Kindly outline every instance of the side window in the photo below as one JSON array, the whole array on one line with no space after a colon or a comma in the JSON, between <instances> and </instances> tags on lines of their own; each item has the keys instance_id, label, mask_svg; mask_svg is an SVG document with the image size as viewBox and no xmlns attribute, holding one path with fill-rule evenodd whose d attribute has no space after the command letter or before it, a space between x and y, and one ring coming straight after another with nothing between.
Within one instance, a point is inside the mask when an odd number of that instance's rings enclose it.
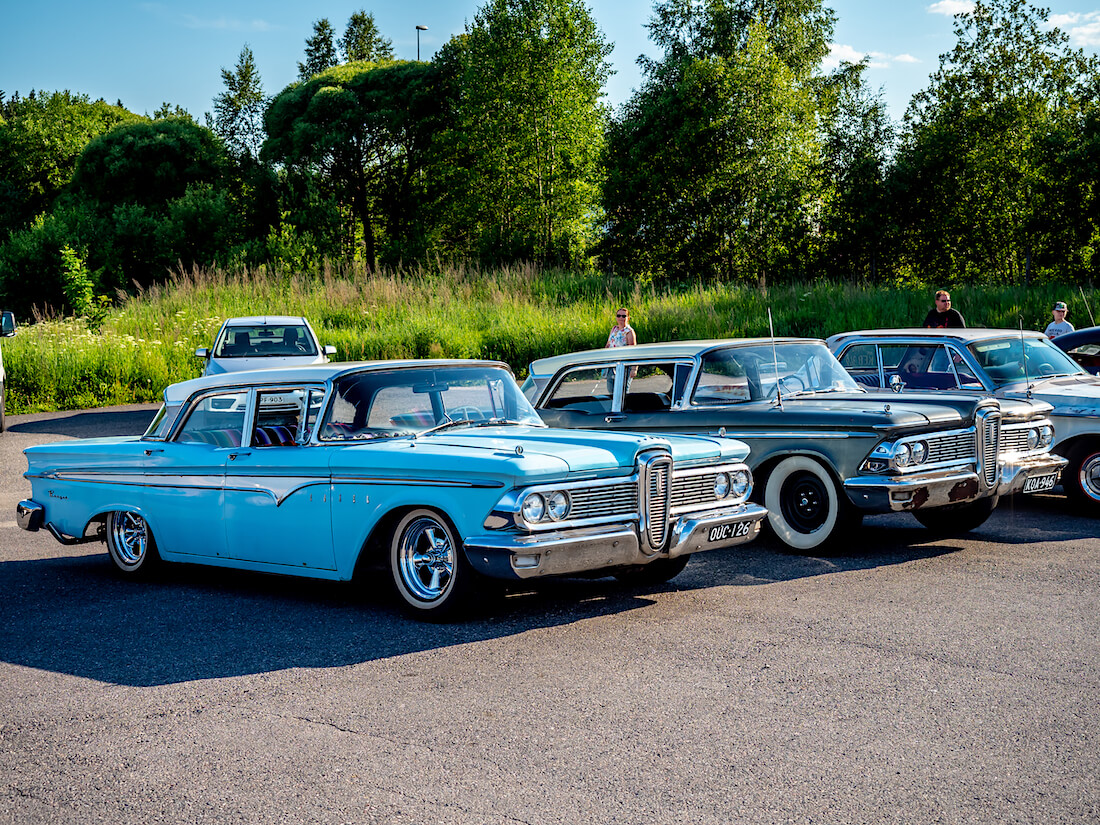
<instances>
[{"instance_id":1,"label":"side window","mask_svg":"<svg viewBox=\"0 0 1100 825\"><path fill-rule=\"evenodd\" d=\"M206 396L195 402L188 414L185 422L175 440L184 443L203 443L218 447L235 447L241 445L248 396L247 392L232 392Z\"/></svg>"},{"instance_id":2,"label":"side window","mask_svg":"<svg viewBox=\"0 0 1100 825\"><path fill-rule=\"evenodd\" d=\"M562 409L593 413L605 413L611 411L612 395L614 388L614 368L592 368L586 367L573 370L566 374L546 402L544 406L550 409Z\"/></svg>"},{"instance_id":3,"label":"side window","mask_svg":"<svg viewBox=\"0 0 1100 825\"><path fill-rule=\"evenodd\" d=\"M854 344L844 350L839 360L841 364L854 380L863 385L873 387L880 387L877 346L873 344Z\"/></svg>"},{"instance_id":4,"label":"side window","mask_svg":"<svg viewBox=\"0 0 1100 825\"><path fill-rule=\"evenodd\" d=\"M965 389L984 389L981 381L976 375L962 354L952 347L948 346L946 351L958 380L959 387Z\"/></svg>"},{"instance_id":5,"label":"side window","mask_svg":"<svg viewBox=\"0 0 1100 825\"><path fill-rule=\"evenodd\" d=\"M708 354L704 359L691 402L697 405L721 405L752 400L752 391L750 387L749 378L743 366L730 354L722 352Z\"/></svg>"},{"instance_id":6,"label":"side window","mask_svg":"<svg viewBox=\"0 0 1100 825\"><path fill-rule=\"evenodd\" d=\"M630 413L656 412L669 410L674 396L676 363L667 364L641 364L629 368L627 388L622 411Z\"/></svg>"},{"instance_id":7,"label":"side window","mask_svg":"<svg viewBox=\"0 0 1100 825\"><path fill-rule=\"evenodd\" d=\"M299 429L305 413L306 389L282 389L273 391L259 391L256 395L256 414L251 443L255 447L294 446L298 443Z\"/></svg>"}]
</instances>

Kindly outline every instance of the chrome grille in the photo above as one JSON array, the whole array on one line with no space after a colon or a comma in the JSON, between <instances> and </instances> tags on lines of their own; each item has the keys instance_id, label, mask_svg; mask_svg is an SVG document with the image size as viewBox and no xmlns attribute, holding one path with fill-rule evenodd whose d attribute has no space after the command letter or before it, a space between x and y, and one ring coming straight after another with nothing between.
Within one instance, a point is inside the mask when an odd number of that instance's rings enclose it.
<instances>
[{"instance_id":1,"label":"chrome grille","mask_svg":"<svg viewBox=\"0 0 1100 825\"><path fill-rule=\"evenodd\" d=\"M965 430L928 438L928 456L926 462L930 464L935 463L965 460L971 460L975 459L976 449L974 430Z\"/></svg>"},{"instance_id":2,"label":"chrome grille","mask_svg":"<svg viewBox=\"0 0 1100 825\"><path fill-rule=\"evenodd\" d=\"M715 502L714 487L717 472L675 478L672 483L671 504L673 510L684 507Z\"/></svg>"},{"instance_id":3,"label":"chrome grille","mask_svg":"<svg viewBox=\"0 0 1100 825\"><path fill-rule=\"evenodd\" d=\"M644 492L644 516L645 520L644 531L650 549L658 550L664 546L668 533L671 498L672 464L671 457L663 453L650 453L640 458L639 480Z\"/></svg>"},{"instance_id":4,"label":"chrome grille","mask_svg":"<svg viewBox=\"0 0 1100 825\"><path fill-rule=\"evenodd\" d=\"M570 490L571 510L571 519L586 519L613 516L623 516L633 519L638 509L638 487L633 481L627 481L619 484L591 487L582 487Z\"/></svg>"},{"instance_id":5,"label":"chrome grille","mask_svg":"<svg viewBox=\"0 0 1100 825\"><path fill-rule=\"evenodd\" d=\"M991 487L997 482L998 470L997 458L1000 433L1001 413L997 410L983 410L978 413L979 425L978 429L980 462L979 471L987 487Z\"/></svg>"}]
</instances>

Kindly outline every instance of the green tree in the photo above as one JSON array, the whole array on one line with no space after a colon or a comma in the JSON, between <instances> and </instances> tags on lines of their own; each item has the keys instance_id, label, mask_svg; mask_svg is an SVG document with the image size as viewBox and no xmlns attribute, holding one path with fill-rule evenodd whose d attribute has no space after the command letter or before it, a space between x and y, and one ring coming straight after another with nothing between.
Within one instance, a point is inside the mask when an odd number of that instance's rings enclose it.
<instances>
[{"instance_id":1,"label":"green tree","mask_svg":"<svg viewBox=\"0 0 1100 825\"><path fill-rule=\"evenodd\" d=\"M327 17L314 22L314 34L306 40L305 57L305 63L298 63L299 79L306 82L311 77L337 65L338 61L336 47L334 42L335 32Z\"/></svg>"},{"instance_id":2,"label":"green tree","mask_svg":"<svg viewBox=\"0 0 1100 825\"><path fill-rule=\"evenodd\" d=\"M268 103L252 51L247 44L241 50L234 71L222 69L221 74L226 90L214 98L214 115L213 130L223 141L231 154L239 158L244 156L257 157L263 140L263 117Z\"/></svg>"},{"instance_id":3,"label":"green tree","mask_svg":"<svg viewBox=\"0 0 1100 825\"><path fill-rule=\"evenodd\" d=\"M377 27L373 14L360 10L351 15L344 34L337 42L346 62L368 61L375 62L394 59L394 54L391 40L382 36Z\"/></svg>"},{"instance_id":4,"label":"green tree","mask_svg":"<svg viewBox=\"0 0 1100 825\"><path fill-rule=\"evenodd\" d=\"M1048 271L1077 266L1096 229L1078 218L1086 211L1071 202L1082 194L1069 191L1064 185L1065 157L1080 139L1083 113L1097 78L1097 60L1069 47L1067 35L1046 25L1049 12L1021 0L978 0L971 12L955 16L956 47L942 57L928 88L917 95L910 106L892 183L904 235L907 266L945 282L986 278L1027 282L1036 267Z\"/></svg>"},{"instance_id":5,"label":"green tree","mask_svg":"<svg viewBox=\"0 0 1100 825\"><path fill-rule=\"evenodd\" d=\"M711 0L702 4L686 0L669 0L657 4L650 28L652 38L665 52L660 60L642 61L647 77L609 128L603 202L607 217L607 233L602 250L607 264L631 274L652 277L756 278L760 283L792 263L812 228L813 209L819 198L820 148L817 131L826 84L817 71L831 35L833 16L818 0Z\"/></svg>"},{"instance_id":6,"label":"green tree","mask_svg":"<svg viewBox=\"0 0 1100 825\"><path fill-rule=\"evenodd\" d=\"M452 79L454 93L449 96L451 127L437 139L439 162L434 169L444 183L443 221L454 251L490 258L532 258L544 261L579 261L593 239L598 218L597 168L606 114L599 102L610 70L607 58L611 50L587 9L578 0L488 0L462 36L450 40L437 58L444 76Z\"/></svg>"},{"instance_id":7,"label":"green tree","mask_svg":"<svg viewBox=\"0 0 1100 825\"><path fill-rule=\"evenodd\" d=\"M266 161L285 165L292 175L309 177L322 184L348 212L347 238L361 238L360 253L370 267L375 266L380 252L379 232L383 231L384 253L403 248L412 236L420 234L418 212L426 180L424 165L432 134L431 121L440 104L440 94L435 84L435 70L430 64L402 61L378 64L356 63L331 68L306 82L293 84L275 97L265 117L268 137L261 154Z\"/></svg>"},{"instance_id":8,"label":"green tree","mask_svg":"<svg viewBox=\"0 0 1100 825\"><path fill-rule=\"evenodd\" d=\"M87 96L66 92L42 92L23 98L16 95L0 104L0 240L9 231L25 228L37 217L45 213L71 180L78 159L88 142L119 124L137 121L139 116L117 106L112 106L102 101L91 102Z\"/></svg>"}]
</instances>

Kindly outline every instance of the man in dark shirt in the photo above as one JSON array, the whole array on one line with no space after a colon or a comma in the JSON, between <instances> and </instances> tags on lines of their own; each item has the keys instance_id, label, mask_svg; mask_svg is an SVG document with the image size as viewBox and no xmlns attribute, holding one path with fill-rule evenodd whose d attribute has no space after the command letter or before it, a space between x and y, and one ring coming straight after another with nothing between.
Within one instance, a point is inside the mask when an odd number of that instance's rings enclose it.
<instances>
[{"instance_id":1,"label":"man in dark shirt","mask_svg":"<svg viewBox=\"0 0 1100 825\"><path fill-rule=\"evenodd\" d=\"M966 324L961 314L951 307L951 301L950 294L945 290L938 290L935 295L935 307L928 312L923 323L923 328L965 328Z\"/></svg>"}]
</instances>

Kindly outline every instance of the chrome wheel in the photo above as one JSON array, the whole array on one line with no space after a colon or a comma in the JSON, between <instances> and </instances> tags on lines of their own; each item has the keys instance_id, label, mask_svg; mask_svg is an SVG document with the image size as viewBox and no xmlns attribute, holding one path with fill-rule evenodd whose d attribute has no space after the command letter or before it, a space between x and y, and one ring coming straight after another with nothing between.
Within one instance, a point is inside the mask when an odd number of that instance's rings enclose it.
<instances>
[{"instance_id":1,"label":"chrome wheel","mask_svg":"<svg viewBox=\"0 0 1100 825\"><path fill-rule=\"evenodd\" d=\"M153 537L144 518L137 513L126 511L116 511L109 514L107 524L107 543L109 555L116 568L129 575L135 575L146 570L155 565L159 558Z\"/></svg>"},{"instance_id":2,"label":"chrome wheel","mask_svg":"<svg viewBox=\"0 0 1100 825\"><path fill-rule=\"evenodd\" d=\"M466 597L474 572L467 568L460 544L445 519L433 510L419 509L406 514L397 525L392 537L390 557L391 570L397 590L406 607L423 616L452 614Z\"/></svg>"},{"instance_id":3,"label":"chrome wheel","mask_svg":"<svg viewBox=\"0 0 1100 825\"><path fill-rule=\"evenodd\" d=\"M1100 502L1100 445L1093 443L1082 445L1073 451L1069 457L1069 463L1063 471L1062 481L1065 494L1080 504L1092 506Z\"/></svg>"}]
</instances>

